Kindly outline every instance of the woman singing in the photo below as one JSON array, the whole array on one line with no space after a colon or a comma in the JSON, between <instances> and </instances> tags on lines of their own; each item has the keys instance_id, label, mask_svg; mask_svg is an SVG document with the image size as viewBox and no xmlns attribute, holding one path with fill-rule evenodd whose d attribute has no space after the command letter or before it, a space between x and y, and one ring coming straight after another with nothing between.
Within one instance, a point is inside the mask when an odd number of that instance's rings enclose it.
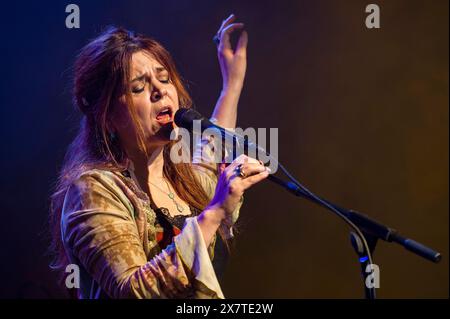
<instances>
[{"instance_id":1,"label":"woman singing","mask_svg":"<svg viewBox=\"0 0 450 319\"><path fill-rule=\"evenodd\" d=\"M260 162L242 155L226 167L207 162L205 155L202 163L174 163L170 158L170 150L176 141L170 139L175 111L182 107L188 108L193 105L169 54L156 40L119 28L110 28L83 48L77 58L74 69L74 103L83 114L78 134L69 147L56 189L52 197L51 218L53 242L52 251L57 255L51 267L64 273L68 264L78 265L80 272L80 288L77 292L77 298L224 298L218 279L220 265L216 262L226 250L216 248L227 247L233 235L233 226L238 217L244 191L268 176L269 172ZM229 128L236 127L237 105L244 80L246 65L247 34L243 30L234 51L230 43L230 33L243 28L243 24L234 22L235 18L232 14L222 25L215 37L223 80L223 89L211 117L218 125Z\"/></svg>"}]
</instances>

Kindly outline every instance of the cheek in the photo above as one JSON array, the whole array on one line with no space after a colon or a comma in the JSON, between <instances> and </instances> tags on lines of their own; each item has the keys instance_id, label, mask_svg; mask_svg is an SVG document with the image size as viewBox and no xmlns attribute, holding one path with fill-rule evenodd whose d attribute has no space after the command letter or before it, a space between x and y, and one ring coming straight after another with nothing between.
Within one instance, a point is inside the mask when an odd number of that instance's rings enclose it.
<instances>
[{"instance_id":1,"label":"cheek","mask_svg":"<svg viewBox=\"0 0 450 319\"><path fill-rule=\"evenodd\" d=\"M143 92L142 94L136 95L132 97L134 110L137 116L140 121L147 120L148 120L148 118L151 113L152 107L150 101L150 97L148 93L147 92Z\"/></svg>"},{"instance_id":2,"label":"cheek","mask_svg":"<svg viewBox=\"0 0 450 319\"><path fill-rule=\"evenodd\" d=\"M132 97L133 105L134 112L136 116L136 120L140 122L141 125L145 126L145 123L147 123L150 115L151 110L151 106L144 96L146 94L142 94L142 96L134 96ZM116 125L126 130L134 130L133 128L135 125L132 115L128 109L128 107L125 102L126 101L121 101L120 105L119 105L114 117L114 121Z\"/></svg>"},{"instance_id":3,"label":"cheek","mask_svg":"<svg viewBox=\"0 0 450 319\"><path fill-rule=\"evenodd\" d=\"M179 106L179 99L177 91L174 85L173 84L169 86L168 91L170 97L173 103L173 106L178 108Z\"/></svg>"}]
</instances>

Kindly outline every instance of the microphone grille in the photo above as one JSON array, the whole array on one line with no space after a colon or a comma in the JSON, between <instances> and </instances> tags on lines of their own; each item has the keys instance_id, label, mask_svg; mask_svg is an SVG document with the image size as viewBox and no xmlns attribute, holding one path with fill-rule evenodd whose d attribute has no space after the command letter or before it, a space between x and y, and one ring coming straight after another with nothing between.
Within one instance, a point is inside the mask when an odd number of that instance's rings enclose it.
<instances>
[{"instance_id":1,"label":"microphone grille","mask_svg":"<svg viewBox=\"0 0 450 319\"><path fill-rule=\"evenodd\" d=\"M193 109L189 108L180 108L175 114L174 119L175 123L177 126L186 128L191 129L193 124L194 119L195 120L202 120L204 119L202 115Z\"/></svg>"}]
</instances>

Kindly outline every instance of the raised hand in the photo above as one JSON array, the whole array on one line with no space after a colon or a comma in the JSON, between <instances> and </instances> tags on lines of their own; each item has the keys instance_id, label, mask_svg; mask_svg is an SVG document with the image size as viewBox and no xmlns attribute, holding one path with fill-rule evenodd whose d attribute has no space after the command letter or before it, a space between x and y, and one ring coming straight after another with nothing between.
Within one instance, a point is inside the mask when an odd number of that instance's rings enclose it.
<instances>
[{"instance_id":1,"label":"raised hand","mask_svg":"<svg viewBox=\"0 0 450 319\"><path fill-rule=\"evenodd\" d=\"M235 50L233 50L230 39L230 35L237 30L241 30L245 27L243 23L233 23L237 19L233 13L225 20L224 20L215 37L214 38L217 45L218 54L218 58L222 74L223 82L223 89L242 89L246 71L247 61L247 51L248 35L244 29L239 38Z\"/></svg>"}]
</instances>

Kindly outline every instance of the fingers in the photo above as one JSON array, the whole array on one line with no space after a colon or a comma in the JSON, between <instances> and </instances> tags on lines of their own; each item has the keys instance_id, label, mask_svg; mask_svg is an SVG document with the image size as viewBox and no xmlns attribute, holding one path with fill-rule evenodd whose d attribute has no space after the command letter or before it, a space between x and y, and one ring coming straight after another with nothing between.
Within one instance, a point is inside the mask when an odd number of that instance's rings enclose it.
<instances>
[{"instance_id":1,"label":"fingers","mask_svg":"<svg viewBox=\"0 0 450 319\"><path fill-rule=\"evenodd\" d=\"M257 163L253 163L237 164L241 165L240 170L245 176L240 176L238 170L237 172L235 168L232 172L228 172L229 180L237 179L236 183L237 182L244 190L248 188L262 180L268 176L271 170L260 163L258 161Z\"/></svg>"},{"instance_id":2,"label":"fingers","mask_svg":"<svg viewBox=\"0 0 450 319\"><path fill-rule=\"evenodd\" d=\"M224 29L222 30L221 34L220 43L223 47L225 49L231 49L231 46L230 35L234 30L241 29L245 26L244 25L243 23L235 23L231 24Z\"/></svg>"},{"instance_id":3,"label":"fingers","mask_svg":"<svg viewBox=\"0 0 450 319\"><path fill-rule=\"evenodd\" d=\"M224 20L216 35L218 38L217 42L221 50L232 50L231 46L230 35L232 32L238 29L242 29L245 25L242 23L232 23L236 20L236 16L232 13L228 18ZM244 31L239 38L238 43L236 48L236 52L241 54L245 54L248 41L248 34Z\"/></svg>"},{"instance_id":4,"label":"fingers","mask_svg":"<svg viewBox=\"0 0 450 319\"><path fill-rule=\"evenodd\" d=\"M242 154L241 155L237 157L237 158L233 160L229 166L227 166L226 170L231 172L235 172L234 171L238 165L244 163L248 162L248 158L246 155Z\"/></svg>"},{"instance_id":5,"label":"fingers","mask_svg":"<svg viewBox=\"0 0 450 319\"><path fill-rule=\"evenodd\" d=\"M242 185L244 189L246 189L266 178L267 178L270 172L269 168L264 166L261 162L253 158L245 156L237 158L238 162L244 162L237 165L241 165L241 171L246 175L241 180Z\"/></svg>"},{"instance_id":6,"label":"fingers","mask_svg":"<svg viewBox=\"0 0 450 319\"><path fill-rule=\"evenodd\" d=\"M244 30L241 34L238 41L236 49L236 54L240 54L245 55L248 42L248 33Z\"/></svg>"},{"instance_id":7,"label":"fingers","mask_svg":"<svg viewBox=\"0 0 450 319\"><path fill-rule=\"evenodd\" d=\"M242 154L234 160L225 170L228 179L232 179L237 176L242 177L237 174L238 167L240 164L240 171L246 176L242 179L247 179L251 176L261 173L265 171L269 171L270 172L269 168L265 167L262 162L253 158L249 157L244 154Z\"/></svg>"},{"instance_id":8,"label":"fingers","mask_svg":"<svg viewBox=\"0 0 450 319\"><path fill-rule=\"evenodd\" d=\"M241 169L243 169L246 175L249 176L253 171L254 167L247 166L249 167L247 169L245 165L250 165L261 166L259 162L255 159L249 157L244 154L242 154L235 159L233 161L230 165L226 167L224 171L228 180L234 179L234 178L238 176L237 172L236 172L238 165L242 165Z\"/></svg>"},{"instance_id":9,"label":"fingers","mask_svg":"<svg viewBox=\"0 0 450 319\"><path fill-rule=\"evenodd\" d=\"M240 154L236 159L235 158L233 162L236 162L237 164L252 163L259 163L259 161L255 159L244 154Z\"/></svg>"},{"instance_id":10,"label":"fingers","mask_svg":"<svg viewBox=\"0 0 450 319\"><path fill-rule=\"evenodd\" d=\"M242 196L243 192L255 184L263 180L269 176L270 169L262 164L262 162L242 154L237 158L222 172L219 185L224 182L228 190L226 194L232 194L238 196Z\"/></svg>"},{"instance_id":11,"label":"fingers","mask_svg":"<svg viewBox=\"0 0 450 319\"><path fill-rule=\"evenodd\" d=\"M223 35L221 36L228 35L234 31L234 30L243 28L245 26L244 23L233 23L224 28L221 33Z\"/></svg>"},{"instance_id":12,"label":"fingers","mask_svg":"<svg viewBox=\"0 0 450 319\"><path fill-rule=\"evenodd\" d=\"M266 170L265 166L264 166L259 163L247 163L245 164L241 164L241 171L244 172L245 176L247 176L243 178L247 178L253 175L257 174Z\"/></svg>"},{"instance_id":13,"label":"fingers","mask_svg":"<svg viewBox=\"0 0 450 319\"><path fill-rule=\"evenodd\" d=\"M253 185L263 180L269 176L270 172L271 171L267 168L266 167L263 171L257 174L244 179L243 178L244 189L248 189L249 188Z\"/></svg>"},{"instance_id":14,"label":"fingers","mask_svg":"<svg viewBox=\"0 0 450 319\"><path fill-rule=\"evenodd\" d=\"M226 26L227 26L233 22L236 18L237 17L233 14L231 14L228 18L223 21L221 26L218 31L217 34L220 34Z\"/></svg>"},{"instance_id":15,"label":"fingers","mask_svg":"<svg viewBox=\"0 0 450 319\"><path fill-rule=\"evenodd\" d=\"M258 174L266 172L270 172L270 169L261 164L257 162L258 163L252 163L238 164L235 168L231 168L228 172L227 170L227 176L230 180L235 178L239 178L245 181L251 177ZM250 179L250 185L252 180L253 179Z\"/></svg>"}]
</instances>

